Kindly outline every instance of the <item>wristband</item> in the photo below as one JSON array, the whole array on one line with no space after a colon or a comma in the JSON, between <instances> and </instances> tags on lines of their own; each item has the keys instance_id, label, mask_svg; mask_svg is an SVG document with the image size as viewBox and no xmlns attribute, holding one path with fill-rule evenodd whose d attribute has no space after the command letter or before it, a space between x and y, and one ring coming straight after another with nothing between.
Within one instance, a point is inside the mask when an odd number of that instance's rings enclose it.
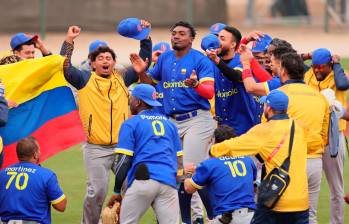
<instances>
[{"instance_id":1,"label":"wristband","mask_svg":"<svg viewBox=\"0 0 349 224\"><path fill-rule=\"evenodd\" d=\"M122 193L114 191L113 194L114 195L120 195Z\"/></svg>"},{"instance_id":2,"label":"wristband","mask_svg":"<svg viewBox=\"0 0 349 224\"><path fill-rule=\"evenodd\" d=\"M249 69L244 69L242 73L242 79L248 78L249 77L253 77L251 73L251 70Z\"/></svg>"}]
</instances>

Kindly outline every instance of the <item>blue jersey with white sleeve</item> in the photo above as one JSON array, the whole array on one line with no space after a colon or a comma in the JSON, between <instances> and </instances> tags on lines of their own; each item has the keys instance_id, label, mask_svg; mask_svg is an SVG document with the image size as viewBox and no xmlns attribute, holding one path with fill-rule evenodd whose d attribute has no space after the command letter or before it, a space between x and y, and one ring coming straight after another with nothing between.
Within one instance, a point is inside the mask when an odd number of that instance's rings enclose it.
<instances>
[{"instance_id":1,"label":"blue jersey with white sleeve","mask_svg":"<svg viewBox=\"0 0 349 224\"><path fill-rule=\"evenodd\" d=\"M155 82L162 82L163 92L163 104L165 113L168 115L180 114L189 112L200 109L206 110L210 110L210 104L208 100L202 97L192 88L187 87L184 83L185 79L189 78L193 70L195 70L198 77L199 82L210 81L214 81L213 68L212 64L208 58L200 52L192 48L185 56L177 59L173 50L164 53L160 55L156 64L153 69L149 70L150 75Z\"/></svg>"},{"instance_id":2,"label":"blue jersey with white sleeve","mask_svg":"<svg viewBox=\"0 0 349 224\"><path fill-rule=\"evenodd\" d=\"M127 155L132 157L132 165L128 172L128 186L130 186L135 178L135 172L136 168L140 163L144 163L148 168L150 180L151 179L176 188L177 160L177 156L183 156L180 140L176 126L164 115L153 110L145 110L129 119L123 123L120 130L119 139L115 152Z\"/></svg>"},{"instance_id":3,"label":"blue jersey with white sleeve","mask_svg":"<svg viewBox=\"0 0 349 224\"><path fill-rule=\"evenodd\" d=\"M226 212L230 212L242 208L246 208L255 209L256 207L254 200L254 181L256 178L256 167L253 161L250 157L222 157L218 158L211 158L200 163L196 169L195 173L190 182L195 188L200 189L206 187L209 193L215 216L220 215Z\"/></svg>"},{"instance_id":4,"label":"blue jersey with white sleeve","mask_svg":"<svg viewBox=\"0 0 349 224\"><path fill-rule=\"evenodd\" d=\"M0 173L0 214L1 220L6 222L10 220L18 220L35 221L39 223L46 224L51 223L51 204L57 204L66 198L58 183L56 175L50 170L28 162L20 162L4 169Z\"/></svg>"}]
</instances>

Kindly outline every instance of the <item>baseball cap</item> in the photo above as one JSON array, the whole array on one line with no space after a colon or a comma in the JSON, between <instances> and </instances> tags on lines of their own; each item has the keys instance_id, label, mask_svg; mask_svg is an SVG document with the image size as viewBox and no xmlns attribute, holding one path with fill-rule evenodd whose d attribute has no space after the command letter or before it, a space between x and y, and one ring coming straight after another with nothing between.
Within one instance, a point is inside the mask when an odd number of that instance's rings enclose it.
<instances>
[{"instance_id":1,"label":"baseball cap","mask_svg":"<svg viewBox=\"0 0 349 224\"><path fill-rule=\"evenodd\" d=\"M312 52L312 64L319 65L323 64L327 64L327 63L331 62L332 58L331 53L328 49L323 48L319 48Z\"/></svg>"},{"instance_id":2,"label":"baseball cap","mask_svg":"<svg viewBox=\"0 0 349 224\"><path fill-rule=\"evenodd\" d=\"M157 106L162 106L162 104L156 100L156 91L154 87L148 84L138 84L133 90L131 95L141 100L147 104L154 107Z\"/></svg>"},{"instance_id":3,"label":"baseball cap","mask_svg":"<svg viewBox=\"0 0 349 224\"><path fill-rule=\"evenodd\" d=\"M261 40L258 40L254 41L252 47L251 51L255 53L260 52L266 52L270 43L271 43L272 39L272 37L266 34L264 36L259 39Z\"/></svg>"},{"instance_id":4,"label":"baseball cap","mask_svg":"<svg viewBox=\"0 0 349 224\"><path fill-rule=\"evenodd\" d=\"M283 92L279 90L273 90L266 96L264 96L260 98L260 102L263 103L265 103L270 106L273 110L278 111L282 111L287 110L289 100L287 95Z\"/></svg>"},{"instance_id":5,"label":"baseball cap","mask_svg":"<svg viewBox=\"0 0 349 224\"><path fill-rule=\"evenodd\" d=\"M226 26L226 24L220 23L216 23L212 25L211 25L209 29L210 29L210 33L216 35L218 35L221 30Z\"/></svg>"},{"instance_id":6,"label":"baseball cap","mask_svg":"<svg viewBox=\"0 0 349 224\"><path fill-rule=\"evenodd\" d=\"M214 49L216 49L220 47L220 42L217 36L213 34L209 34L204 37L203 38L201 42L201 47L204 51Z\"/></svg>"},{"instance_id":7,"label":"baseball cap","mask_svg":"<svg viewBox=\"0 0 349 224\"><path fill-rule=\"evenodd\" d=\"M139 40L143 40L144 39L148 36L150 32L150 28L144 28L142 27L140 19L136 18L128 18L123 20L118 24L117 31L119 34L125 37L131 38Z\"/></svg>"},{"instance_id":8,"label":"baseball cap","mask_svg":"<svg viewBox=\"0 0 349 224\"><path fill-rule=\"evenodd\" d=\"M155 45L154 46L152 50L152 51L156 51L161 50L163 53L171 50L171 47L169 43L165 42L160 42Z\"/></svg>"},{"instance_id":9,"label":"baseball cap","mask_svg":"<svg viewBox=\"0 0 349 224\"><path fill-rule=\"evenodd\" d=\"M36 41L38 37L38 35L33 35L35 36L28 35L24 33L18 33L11 37L10 45L12 50L16 49L17 47L31 40Z\"/></svg>"},{"instance_id":10,"label":"baseball cap","mask_svg":"<svg viewBox=\"0 0 349 224\"><path fill-rule=\"evenodd\" d=\"M90 54L96 50L97 50L98 47L103 46L108 46L107 42L102 41L98 40L94 40L96 41L91 42L89 46L89 54Z\"/></svg>"}]
</instances>

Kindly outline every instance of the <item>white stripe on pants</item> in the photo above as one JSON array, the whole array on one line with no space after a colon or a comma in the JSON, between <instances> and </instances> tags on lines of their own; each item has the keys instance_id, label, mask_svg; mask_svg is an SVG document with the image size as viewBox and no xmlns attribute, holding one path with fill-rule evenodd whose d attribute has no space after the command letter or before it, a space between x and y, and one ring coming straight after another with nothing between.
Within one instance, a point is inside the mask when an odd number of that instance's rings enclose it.
<instances>
[{"instance_id":1,"label":"white stripe on pants","mask_svg":"<svg viewBox=\"0 0 349 224\"><path fill-rule=\"evenodd\" d=\"M323 169L325 173L327 181L329 185L330 193L330 208L331 206L330 215L330 224L344 224L344 190L343 169L344 165L346 144L345 139L343 132L340 132L339 139L339 148L337 157L332 158L327 147L323 157Z\"/></svg>"},{"instance_id":2,"label":"white stripe on pants","mask_svg":"<svg viewBox=\"0 0 349 224\"><path fill-rule=\"evenodd\" d=\"M176 189L174 188L151 179L148 180L134 180L130 187L127 190L124 198L122 202L120 214L120 223L125 224L138 224L140 219L151 205L155 212L159 224L178 224L179 220L179 208L178 193Z\"/></svg>"},{"instance_id":3,"label":"white stripe on pants","mask_svg":"<svg viewBox=\"0 0 349 224\"><path fill-rule=\"evenodd\" d=\"M308 158L307 161L307 171L308 181L309 201L309 224L316 224L317 222L317 211L318 203L320 188L322 173L322 158Z\"/></svg>"}]
</instances>

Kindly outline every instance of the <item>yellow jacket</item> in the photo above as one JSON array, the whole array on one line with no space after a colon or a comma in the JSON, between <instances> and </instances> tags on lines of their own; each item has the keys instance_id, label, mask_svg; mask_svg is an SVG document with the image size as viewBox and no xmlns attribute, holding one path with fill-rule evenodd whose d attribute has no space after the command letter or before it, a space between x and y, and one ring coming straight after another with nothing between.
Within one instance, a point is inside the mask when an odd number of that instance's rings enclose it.
<instances>
[{"instance_id":1,"label":"yellow jacket","mask_svg":"<svg viewBox=\"0 0 349 224\"><path fill-rule=\"evenodd\" d=\"M286 93L289 98L288 115L292 118L304 129L306 136L307 140L307 144L308 158L318 158L323 156L324 149L328 142L329 116L329 106L327 101L325 97L320 93L307 85L303 83L289 83L291 84L286 84L278 89Z\"/></svg>"},{"instance_id":2,"label":"yellow jacket","mask_svg":"<svg viewBox=\"0 0 349 224\"><path fill-rule=\"evenodd\" d=\"M230 139L220 143L213 145L210 151L211 155L215 157L219 157L224 155L229 156L240 156L261 154L260 155L266 163L266 172L269 173L274 167L280 167L283 162L286 158L288 154L288 150L290 135L291 123L291 119L288 119L287 115L276 115L275 119L252 127L247 133L235 138ZM290 184L276 205L273 209L274 211L287 212L305 211L309 208L308 201L308 187L306 171L306 152L307 144L303 129L299 125L295 124L295 132L293 146L291 154L289 171L290 179ZM283 143L277 152L276 148L284 138Z\"/></svg>"},{"instance_id":3,"label":"yellow jacket","mask_svg":"<svg viewBox=\"0 0 349 224\"><path fill-rule=\"evenodd\" d=\"M129 93L120 74L114 73L108 78L101 77L92 72L91 76L86 85L82 89L78 90L78 99L79 111L83 126L89 143L104 145L112 145L118 143L118 136L121 124L128 118L128 97Z\"/></svg>"},{"instance_id":4,"label":"yellow jacket","mask_svg":"<svg viewBox=\"0 0 349 224\"><path fill-rule=\"evenodd\" d=\"M320 92L325 89L329 88L333 90L335 93L336 98L346 109L346 91L337 90L334 78L334 73L333 69L332 72L322 81L317 81L316 77L313 71L313 69L309 69L306 73L304 79L305 83L312 87L316 90ZM344 119L340 119L339 122L339 131L344 131L346 128L346 122Z\"/></svg>"}]
</instances>

